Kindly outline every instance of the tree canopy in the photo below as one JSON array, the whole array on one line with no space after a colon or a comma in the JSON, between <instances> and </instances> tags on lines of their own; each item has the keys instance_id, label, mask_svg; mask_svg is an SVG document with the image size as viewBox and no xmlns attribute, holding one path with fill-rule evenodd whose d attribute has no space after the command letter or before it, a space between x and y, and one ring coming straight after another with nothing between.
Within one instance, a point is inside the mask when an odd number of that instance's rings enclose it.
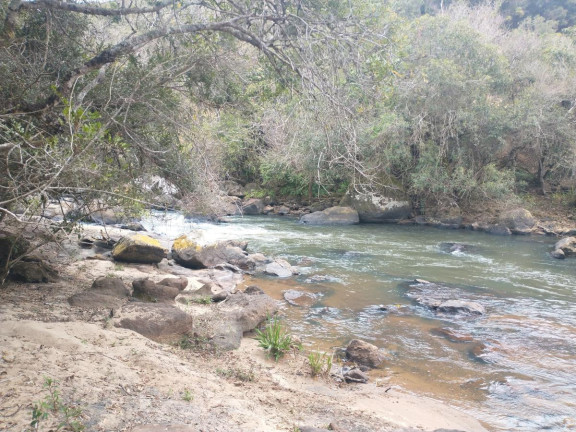
<instances>
[{"instance_id":1,"label":"tree canopy","mask_svg":"<svg viewBox=\"0 0 576 432\"><path fill-rule=\"evenodd\" d=\"M397 0L384 5L373 0L255 1L147 1L78 2L55 0L0 1L0 190L0 213L13 219L33 214L47 201L67 194L87 202L94 198L146 202L145 177L157 174L175 184L191 207L218 193L222 180L257 183L263 194L317 196L327 193L341 194L348 188L394 188L411 197L415 204L465 206L477 200L506 199L532 185L545 192L574 186L575 153L576 53L574 34L569 31L573 16L570 4L561 1L563 21L554 17L534 2L504 2L501 7L463 2L425 3ZM540 15L545 27L509 17L521 7L531 16Z\"/></svg>"}]
</instances>

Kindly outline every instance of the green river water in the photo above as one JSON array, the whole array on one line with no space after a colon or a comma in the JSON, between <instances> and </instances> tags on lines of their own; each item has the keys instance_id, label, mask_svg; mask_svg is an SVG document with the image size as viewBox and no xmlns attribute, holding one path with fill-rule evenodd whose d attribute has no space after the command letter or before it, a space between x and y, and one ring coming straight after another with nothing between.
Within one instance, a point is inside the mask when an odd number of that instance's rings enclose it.
<instances>
[{"instance_id":1,"label":"green river water","mask_svg":"<svg viewBox=\"0 0 576 432\"><path fill-rule=\"evenodd\" d=\"M405 389L446 401L475 416L491 430L529 431L548 430L559 431L576 429L576 260L556 260L548 256L555 239L546 237L499 237L476 232L443 230L416 226L372 225L329 227L300 225L296 219L273 217L232 218L228 224L197 223L174 215L156 215L143 222L150 230L173 238L184 232L201 229L213 240L240 239L249 241L249 251L287 259L294 265L302 261L301 275L286 279L266 277L253 281L279 300L283 290L298 289L316 294L319 301L309 309L283 305L281 312L292 333L302 336L306 346L327 349L344 345L352 338L360 338L388 350L393 358L382 374L393 378L390 382ZM407 283L416 278L446 284L457 292L460 298L481 303L486 309L486 314L476 318L463 315L437 315L407 297ZM442 242L458 242L472 246L468 252L451 252L442 247ZM445 328L467 337L465 342L450 341L437 330ZM310 283L307 279L315 275L328 275L328 281ZM390 311L380 311L379 305L386 305Z\"/></svg>"}]
</instances>

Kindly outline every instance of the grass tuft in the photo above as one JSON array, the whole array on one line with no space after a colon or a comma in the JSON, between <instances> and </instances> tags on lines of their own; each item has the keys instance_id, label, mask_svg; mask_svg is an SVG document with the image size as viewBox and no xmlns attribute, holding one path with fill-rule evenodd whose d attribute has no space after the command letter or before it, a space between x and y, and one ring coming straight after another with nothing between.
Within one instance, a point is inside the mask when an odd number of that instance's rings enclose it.
<instances>
[{"instance_id":1,"label":"grass tuft","mask_svg":"<svg viewBox=\"0 0 576 432\"><path fill-rule=\"evenodd\" d=\"M292 338L280 321L277 316L269 319L266 327L262 330L256 329L256 338L259 342L259 346L267 350L268 357L273 357L277 361L287 352L290 350L292 343Z\"/></svg>"}]
</instances>

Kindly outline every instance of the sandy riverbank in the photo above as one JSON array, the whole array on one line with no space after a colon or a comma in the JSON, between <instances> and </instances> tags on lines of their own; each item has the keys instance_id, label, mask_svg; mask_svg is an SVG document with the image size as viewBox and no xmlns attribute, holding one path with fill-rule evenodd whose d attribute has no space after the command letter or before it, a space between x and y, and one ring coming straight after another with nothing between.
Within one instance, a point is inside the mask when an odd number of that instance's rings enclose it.
<instances>
[{"instance_id":1,"label":"sandy riverbank","mask_svg":"<svg viewBox=\"0 0 576 432\"><path fill-rule=\"evenodd\" d=\"M69 306L67 299L70 295L87 289L97 276L114 275L128 282L141 276L162 277L168 274L148 265L116 264L110 261L86 260L79 252L73 255L61 253L59 259L60 281L47 284L8 284L0 288L0 430L13 431L31 430L32 406L49 395L43 385L46 377L55 379L64 406L81 408L79 420L89 431L129 431L142 424L190 425L188 430L209 431L293 431L302 426L326 427L333 422L348 431L395 431L413 429L430 431L442 428L473 432L485 430L477 420L441 402L408 393L382 379L365 384L341 384L328 377L312 379L304 353L293 352L277 363L265 357L255 340L245 336L240 350L229 352L216 352L209 350L191 350L157 343L131 331L114 327L114 322L106 314ZM49 412L48 418L40 422L38 430L51 431L63 417Z\"/></svg>"}]
</instances>

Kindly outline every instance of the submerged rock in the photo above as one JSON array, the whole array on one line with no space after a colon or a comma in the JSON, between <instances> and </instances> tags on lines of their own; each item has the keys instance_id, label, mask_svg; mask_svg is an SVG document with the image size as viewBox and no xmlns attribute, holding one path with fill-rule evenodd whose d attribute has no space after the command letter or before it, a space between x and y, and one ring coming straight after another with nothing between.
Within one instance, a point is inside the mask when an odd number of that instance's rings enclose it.
<instances>
[{"instance_id":1,"label":"submerged rock","mask_svg":"<svg viewBox=\"0 0 576 432\"><path fill-rule=\"evenodd\" d=\"M480 304L476 302L465 301L461 300L449 300L439 304L435 308L438 312L449 313L460 313L481 315L485 314L485 308Z\"/></svg>"},{"instance_id":2,"label":"submerged rock","mask_svg":"<svg viewBox=\"0 0 576 432\"><path fill-rule=\"evenodd\" d=\"M477 302L470 299L462 299L463 296L471 296L460 288L418 279L408 285L408 291L406 295L417 303L428 308L437 313L450 314L482 315L486 312L484 306Z\"/></svg>"},{"instance_id":3,"label":"submerged rock","mask_svg":"<svg viewBox=\"0 0 576 432\"><path fill-rule=\"evenodd\" d=\"M468 244L453 242L442 242L439 246L440 250L447 253L455 253L470 252L474 250L474 246Z\"/></svg>"},{"instance_id":4,"label":"submerged rock","mask_svg":"<svg viewBox=\"0 0 576 432\"><path fill-rule=\"evenodd\" d=\"M350 225L359 223L359 217L357 211L349 207L332 207L322 211L304 215L300 219L301 223L312 225Z\"/></svg>"},{"instance_id":5,"label":"submerged rock","mask_svg":"<svg viewBox=\"0 0 576 432\"><path fill-rule=\"evenodd\" d=\"M311 307L318 301L315 295L311 293L303 291L295 290L291 290L283 291L283 297L289 304L293 306L306 307Z\"/></svg>"},{"instance_id":6,"label":"submerged rock","mask_svg":"<svg viewBox=\"0 0 576 432\"><path fill-rule=\"evenodd\" d=\"M115 246L112 251L112 255L115 260L136 263L150 264L153 263L159 263L162 259L166 257L166 250L163 248L158 240L142 234L134 234L122 238Z\"/></svg>"},{"instance_id":7,"label":"submerged rock","mask_svg":"<svg viewBox=\"0 0 576 432\"><path fill-rule=\"evenodd\" d=\"M434 328L430 330L431 334L443 337L451 342L458 343L464 343L473 342L474 340L471 335L459 333L458 331L448 328Z\"/></svg>"}]
</instances>

